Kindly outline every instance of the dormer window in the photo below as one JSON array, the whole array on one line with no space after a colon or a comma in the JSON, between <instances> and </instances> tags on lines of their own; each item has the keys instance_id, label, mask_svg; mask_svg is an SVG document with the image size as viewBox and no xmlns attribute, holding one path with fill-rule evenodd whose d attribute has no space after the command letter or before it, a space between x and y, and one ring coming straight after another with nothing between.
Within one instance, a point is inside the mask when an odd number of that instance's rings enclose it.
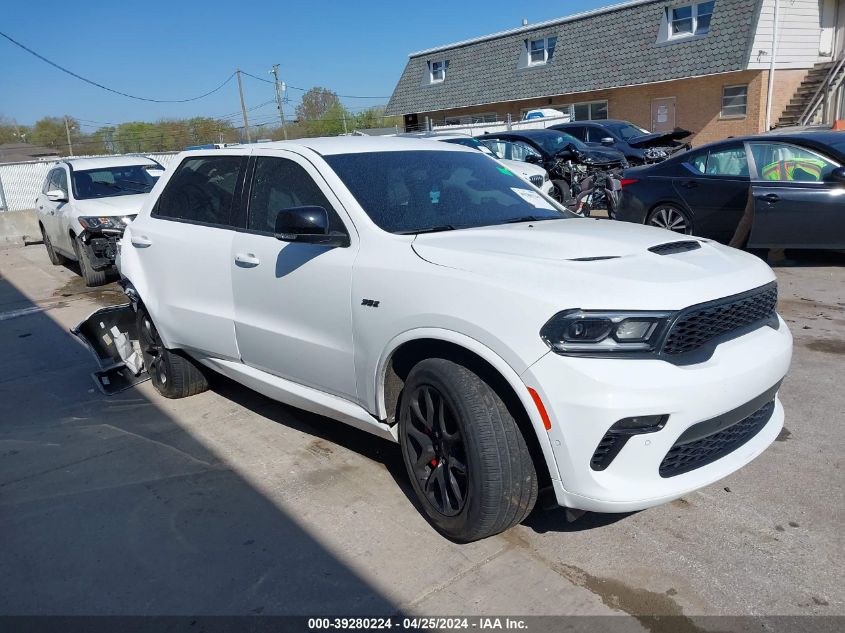
<instances>
[{"instance_id":1,"label":"dormer window","mask_svg":"<svg viewBox=\"0 0 845 633\"><path fill-rule=\"evenodd\" d=\"M708 33L715 2L709 1L667 9L669 16L669 39L680 38L695 35L702 35Z\"/></svg>"},{"instance_id":2,"label":"dormer window","mask_svg":"<svg viewBox=\"0 0 845 633\"><path fill-rule=\"evenodd\" d=\"M551 61L554 51L556 43L556 37L543 38L545 39L529 40L529 65L545 64Z\"/></svg>"},{"instance_id":3,"label":"dormer window","mask_svg":"<svg viewBox=\"0 0 845 633\"><path fill-rule=\"evenodd\" d=\"M430 68L430 83L439 83L444 81L448 62L444 60L432 62Z\"/></svg>"}]
</instances>

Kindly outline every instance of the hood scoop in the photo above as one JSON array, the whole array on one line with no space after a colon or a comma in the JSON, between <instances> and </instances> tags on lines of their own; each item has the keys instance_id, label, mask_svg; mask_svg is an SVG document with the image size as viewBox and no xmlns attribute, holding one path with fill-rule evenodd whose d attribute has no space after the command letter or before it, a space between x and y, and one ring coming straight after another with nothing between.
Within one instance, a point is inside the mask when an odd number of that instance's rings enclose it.
<instances>
[{"instance_id":1,"label":"hood scoop","mask_svg":"<svg viewBox=\"0 0 845 633\"><path fill-rule=\"evenodd\" d=\"M598 256L586 257L572 258L567 261L576 261L580 262L591 261L596 261L614 259L621 257L617 255L611 256Z\"/></svg>"},{"instance_id":2,"label":"hood scoop","mask_svg":"<svg viewBox=\"0 0 845 633\"><path fill-rule=\"evenodd\" d=\"M700 242L693 240L685 240L665 243L653 246L648 249L649 251L659 255L667 255L680 253L699 249L701 246Z\"/></svg>"}]
</instances>

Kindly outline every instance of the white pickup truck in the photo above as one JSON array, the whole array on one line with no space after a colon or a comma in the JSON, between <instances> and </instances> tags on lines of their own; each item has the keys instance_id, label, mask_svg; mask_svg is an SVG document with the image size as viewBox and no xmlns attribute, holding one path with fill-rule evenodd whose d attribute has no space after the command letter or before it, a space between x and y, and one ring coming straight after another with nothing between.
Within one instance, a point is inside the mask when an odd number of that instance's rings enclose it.
<instances>
[{"instance_id":1,"label":"white pickup truck","mask_svg":"<svg viewBox=\"0 0 845 633\"><path fill-rule=\"evenodd\" d=\"M156 390L168 398L190 396L207 388L206 372L213 370L280 401L336 419L399 443L413 488L431 525L461 543L501 532L525 519L544 487L565 507L592 511L627 512L663 503L720 479L757 457L777 437L785 417L776 392L790 365L793 338L775 311L777 291L773 272L758 258L704 239L676 235L661 229L576 217L490 157L470 148L414 139L353 137L305 140L182 153L162 177L119 243L119 268L136 313L140 350Z\"/></svg>"}]
</instances>

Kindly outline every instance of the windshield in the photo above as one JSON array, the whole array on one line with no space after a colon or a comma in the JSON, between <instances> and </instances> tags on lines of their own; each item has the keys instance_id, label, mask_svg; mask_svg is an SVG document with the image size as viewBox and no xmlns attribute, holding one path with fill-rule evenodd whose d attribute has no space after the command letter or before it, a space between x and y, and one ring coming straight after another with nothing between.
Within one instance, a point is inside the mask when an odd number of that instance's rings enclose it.
<instances>
[{"instance_id":1,"label":"windshield","mask_svg":"<svg viewBox=\"0 0 845 633\"><path fill-rule=\"evenodd\" d=\"M80 200L96 198L148 193L152 188L160 172L154 170L152 174L147 171L155 166L152 165L129 165L78 171L74 171L72 179L75 198Z\"/></svg>"},{"instance_id":2,"label":"windshield","mask_svg":"<svg viewBox=\"0 0 845 633\"><path fill-rule=\"evenodd\" d=\"M540 134L530 137L532 141L540 145L545 152L552 156L565 149L571 144L579 151L588 151L588 147L581 141L572 135L562 132L550 132L545 134Z\"/></svg>"},{"instance_id":3,"label":"windshield","mask_svg":"<svg viewBox=\"0 0 845 633\"><path fill-rule=\"evenodd\" d=\"M650 132L637 126L630 124L625 124L616 128L616 132L625 140L649 134Z\"/></svg>"},{"instance_id":4,"label":"windshield","mask_svg":"<svg viewBox=\"0 0 845 633\"><path fill-rule=\"evenodd\" d=\"M337 174L372 220L381 228L390 232L403 234L475 227L517 222L576 217L542 194L502 165L480 153L417 150L411 151L377 152L326 156L325 160Z\"/></svg>"}]
</instances>

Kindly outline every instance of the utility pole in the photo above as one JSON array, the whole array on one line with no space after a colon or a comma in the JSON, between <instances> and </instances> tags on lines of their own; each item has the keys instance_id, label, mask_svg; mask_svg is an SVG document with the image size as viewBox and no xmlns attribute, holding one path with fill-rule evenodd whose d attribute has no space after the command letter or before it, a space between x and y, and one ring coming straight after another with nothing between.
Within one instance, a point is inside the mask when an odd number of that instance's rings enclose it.
<instances>
[{"instance_id":1,"label":"utility pole","mask_svg":"<svg viewBox=\"0 0 845 633\"><path fill-rule=\"evenodd\" d=\"M65 115L64 120L66 130L67 140L69 148L69 155L73 157L73 150L70 132L70 127L67 115L66 117Z\"/></svg>"},{"instance_id":2,"label":"utility pole","mask_svg":"<svg viewBox=\"0 0 845 633\"><path fill-rule=\"evenodd\" d=\"M282 88L280 86L278 72L279 64L274 64L270 72L274 75L275 81L275 89L278 109L279 111L281 123L284 139L287 140L286 123L283 108Z\"/></svg>"},{"instance_id":3,"label":"utility pole","mask_svg":"<svg viewBox=\"0 0 845 633\"><path fill-rule=\"evenodd\" d=\"M347 123L346 120L345 113L345 109L343 109L342 112L342 119L343 123L344 135L348 135Z\"/></svg>"},{"instance_id":4,"label":"utility pole","mask_svg":"<svg viewBox=\"0 0 845 633\"><path fill-rule=\"evenodd\" d=\"M242 85L241 71L238 68L237 72L237 76L243 120L247 143L251 143L250 130L248 121L247 112L244 101Z\"/></svg>"}]
</instances>

